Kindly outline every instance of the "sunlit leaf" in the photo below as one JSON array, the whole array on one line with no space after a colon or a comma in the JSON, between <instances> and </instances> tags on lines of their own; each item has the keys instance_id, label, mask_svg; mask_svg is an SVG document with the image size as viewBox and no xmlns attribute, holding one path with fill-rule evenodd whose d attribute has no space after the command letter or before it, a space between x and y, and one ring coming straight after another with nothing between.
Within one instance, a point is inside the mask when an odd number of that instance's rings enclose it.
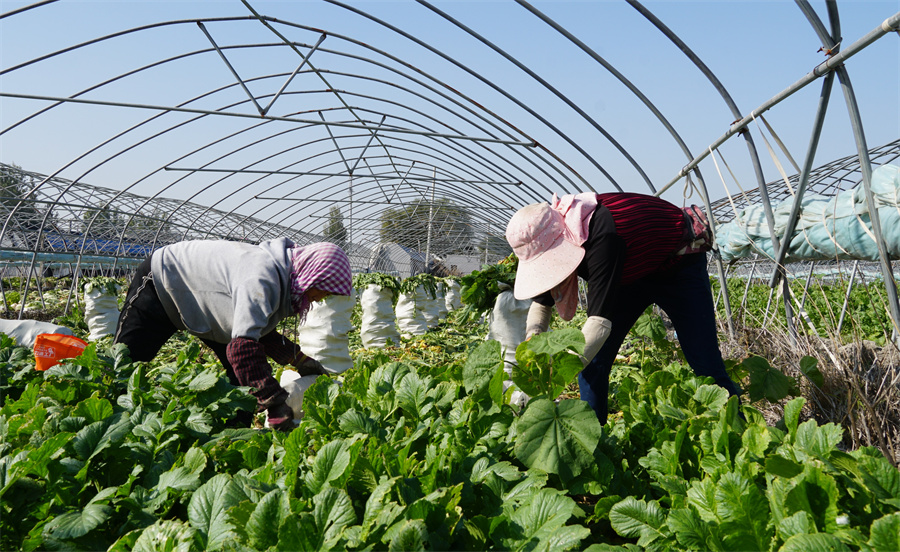
<instances>
[{"instance_id":1,"label":"sunlit leaf","mask_svg":"<svg viewBox=\"0 0 900 552\"><path fill-rule=\"evenodd\" d=\"M191 552L204 550L197 541L197 531L188 524L177 520L160 520L142 530L134 545L133 552Z\"/></svg>"},{"instance_id":2,"label":"sunlit leaf","mask_svg":"<svg viewBox=\"0 0 900 552\"><path fill-rule=\"evenodd\" d=\"M250 539L250 543L255 549L264 550L278 543L278 530L286 516L291 515L287 495L282 491L275 489L260 499L245 525L245 529Z\"/></svg>"},{"instance_id":3,"label":"sunlit leaf","mask_svg":"<svg viewBox=\"0 0 900 552\"><path fill-rule=\"evenodd\" d=\"M558 474L563 481L567 481L581 473L582 469L593 462L593 455L602 433L602 429L592 408L584 401L568 399L557 403L547 399L539 399L529 402L518 424L515 451L516 457L530 468L535 468L548 472Z\"/></svg>"},{"instance_id":4,"label":"sunlit leaf","mask_svg":"<svg viewBox=\"0 0 900 552\"><path fill-rule=\"evenodd\" d=\"M351 459L350 442L343 439L336 439L325 444L317 454L310 471L305 475L305 484L311 494L318 494L326 484L343 476L350 467Z\"/></svg>"},{"instance_id":5,"label":"sunlit leaf","mask_svg":"<svg viewBox=\"0 0 900 552\"><path fill-rule=\"evenodd\" d=\"M426 550L425 544L428 538L428 531L426 525L422 520L415 519L413 520L407 520L392 537L389 547L389 552L422 552Z\"/></svg>"},{"instance_id":6,"label":"sunlit leaf","mask_svg":"<svg viewBox=\"0 0 900 552\"><path fill-rule=\"evenodd\" d=\"M314 508L314 518L324 546L330 548L336 544L345 528L356 523L357 518L350 498L344 490L328 487L313 498Z\"/></svg>"},{"instance_id":7,"label":"sunlit leaf","mask_svg":"<svg viewBox=\"0 0 900 552\"><path fill-rule=\"evenodd\" d=\"M822 533L815 533L813 534L801 534L790 537L779 550L781 552L850 552L850 548L833 535Z\"/></svg>"},{"instance_id":8,"label":"sunlit leaf","mask_svg":"<svg viewBox=\"0 0 900 552\"><path fill-rule=\"evenodd\" d=\"M188 507L188 517L193 527L200 531L205 536L206 548L216 548L235 536L233 529L227 515L227 510L249 497L232 481L230 476L226 474L216 474L192 494Z\"/></svg>"},{"instance_id":9,"label":"sunlit leaf","mask_svg":"<svg viewBox=\"0 0 900 552\"><path fill-rule=\"evenodd\" d=\"M644 546L666 536L667 528L663 511L656 502L649 502L631 497L627 497L611 509L609 518L613 528L620 536L639 539L638 546Z\"/></svg>"},{"instance_id":10,"label":"sunlit leaf","mask_svg":"<svg viewBox=\"0 0 900 552\"><path fill-rule=\"evenodd\" d=\"M874 521L871 526L869 544L873 550L900 550L900 513L895 512Z\"/></svg>"},{"instance_id":11,"label":"sunlit leaf","mask_svg":"<svg viewBox=\"0 0 900 552\"><path fill-rule=\"evenodd\" d=\"M489 340L481 344L470 352L463 367L463 383L467 392L477 400L489 397L496 399L490 392L490 384L499 374L502 379L504 363L499 341Z\"/></svg>"},{"instance_id":12,"label":"sunlit leaf","mask_svg":"<svg viewBox=\"0 0 900 552\"><path fill-rule=\"evenodd\" d=\"M67 540L82 537L108 520L113 511L110 506L99 504L91 504L80 510L67 512L54 518L44 526L44 533L56 539Z\"/></svg>"},{"instance_id":13,"label":"sunlit leaf","mask_svg":"<svg viewBox=\"0 0 900 552\"><path fill-rule=\"evenodd\" d=\"M791 395L798 395L799 391L794 380L769 364L763 357L753 356L743 361L743 365L750 371L750 384L748 390L750 401L757 401L764 398L770 402L775 403Z\"/></svg>"}]
</instances>

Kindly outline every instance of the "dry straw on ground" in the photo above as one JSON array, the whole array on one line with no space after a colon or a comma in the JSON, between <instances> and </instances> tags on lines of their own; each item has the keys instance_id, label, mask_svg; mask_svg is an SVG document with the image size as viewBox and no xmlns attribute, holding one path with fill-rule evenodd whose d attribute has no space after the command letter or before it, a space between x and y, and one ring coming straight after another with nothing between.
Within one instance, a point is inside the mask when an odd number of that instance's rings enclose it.
<instances>
[{"instance_id":1,"label":"dry straw on ground","mask_svg":"<svg viewBox=\"0 0 900 552\"><path fill-rule=\"evenodd\" d=\"M844 448L851 449L866 446L874 446L880 450L896 465L900 464L900 350L888 340L885 347L863 339L846 345L833 338L799 335L794 339L782 330L775 331L746 327L736 329L735 338L724 340L721 345L724 358L740 359L752 355L759 355L786 374L798 379L803 396L807 399L802 415L807 419L811 418L822 424L831 422L842 426L845 430ZM818 387L803 376L799 369L800 361L806 355L817 359L818 367L824 378L823 386ZM783 404L771 404L764 400L754 404L772 424L782 417Z\"/></svg>"}]
</instances>

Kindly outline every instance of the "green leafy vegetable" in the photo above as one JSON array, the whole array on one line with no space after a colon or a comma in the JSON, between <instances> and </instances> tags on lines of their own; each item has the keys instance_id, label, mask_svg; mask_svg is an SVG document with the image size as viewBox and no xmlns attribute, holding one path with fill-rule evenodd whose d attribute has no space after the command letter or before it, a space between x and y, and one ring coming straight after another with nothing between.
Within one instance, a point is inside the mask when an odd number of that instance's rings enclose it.
<instances>
[{"instance_id":1,"label":"green leafy vegetable","mask_svg":"<svg viewBox=\"0 0 900 552\"><path fill-rule=\"evenodd\" d=\"M400 281L395 277L384 273L376 272L370 272L368 273L359 273L353 275L352 283L354 288L358 290L363 290L370 285L376 285L383 289L393 291L394 302L400 292Z\"/></svg>"},{"instance_id":2,"label":"green leafy vegetable","mask_svg":"<svg viewBox=\"0 0 900 552\"><path fill-rule=\"evenodd\" d=\"M465 307L460 318L462 322L468 322L492 310L496 300L502 289L513 289L518 265L518 258L513 253L508 257L493 265L486 266L482 270L473 272L459 278L460 284L460 298Z\"/></svg>"}]
</instances>

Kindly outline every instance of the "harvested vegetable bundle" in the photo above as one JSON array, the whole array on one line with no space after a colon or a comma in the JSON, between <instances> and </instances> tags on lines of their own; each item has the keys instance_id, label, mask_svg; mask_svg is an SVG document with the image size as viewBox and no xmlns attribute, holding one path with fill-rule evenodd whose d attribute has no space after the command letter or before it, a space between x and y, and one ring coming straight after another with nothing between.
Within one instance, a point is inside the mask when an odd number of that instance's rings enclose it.
<instances>
[{"instance_id":1,"label":"harvested vegetable bundle","mask_svg":"<svg viewBox=\"0 0 900 552\"><path fill-rule=\"evenodd\" d=\"M514 284L518 265L518 259L515 254L511 254L496 264L484 267L481 271L476 271L460 278L461 290L461 300L465 308L460 318L460 322L468 322L492 310L501 291L501 283L511 289Z\"/></svg>"},{"instance_id":2,"label":"harvested vegetable bundle","mask_svg":"<svg viewBox=\"0 0 900 552\"><path fill-rule=\"evenodd\" d=\"M389 341L395 345L399 344L400 337L395 324L394 306L400 294L400 283L395 277L382 273L364 273L355 275L353 279L354 287L360 291L361 318L360 337L365 348L381 348L387 345Z\"/></svg>"}]
</instances>

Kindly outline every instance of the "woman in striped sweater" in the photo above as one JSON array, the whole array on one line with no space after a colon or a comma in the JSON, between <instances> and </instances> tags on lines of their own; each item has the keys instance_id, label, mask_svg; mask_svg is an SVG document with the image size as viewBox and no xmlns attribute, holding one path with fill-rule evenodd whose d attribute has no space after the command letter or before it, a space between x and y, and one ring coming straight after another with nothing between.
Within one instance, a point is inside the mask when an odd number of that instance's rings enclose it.
<instances>
[{"instance_id":1,"label":"woman in striped sweater","mask_svg":"<svg viewBox=\"0 0 900 552\"><path fill-rule=\"evenodd\" d=\"M699 211L685 210L657 197L633 193L584 194L553 197L551 204L541 203L524 207L513 216L507 227L506 238L519 258L514 294L517 299L533 299L527 318L527 337L547 330L553 305L564 320L573 318L578 304L578 276L587 282L587 320L583 329L586 342L583 359L585 367L578 377L581 397L591 405L602 424L606 423L610 370L621 345L632 326L649 305L657 304L671 319L687 361L697 375L710 376L733 396L741 392L727 374L719 348L714 308L706 266L705 246L694 242L705 221Z\"/></svg>"}]
</instances>

